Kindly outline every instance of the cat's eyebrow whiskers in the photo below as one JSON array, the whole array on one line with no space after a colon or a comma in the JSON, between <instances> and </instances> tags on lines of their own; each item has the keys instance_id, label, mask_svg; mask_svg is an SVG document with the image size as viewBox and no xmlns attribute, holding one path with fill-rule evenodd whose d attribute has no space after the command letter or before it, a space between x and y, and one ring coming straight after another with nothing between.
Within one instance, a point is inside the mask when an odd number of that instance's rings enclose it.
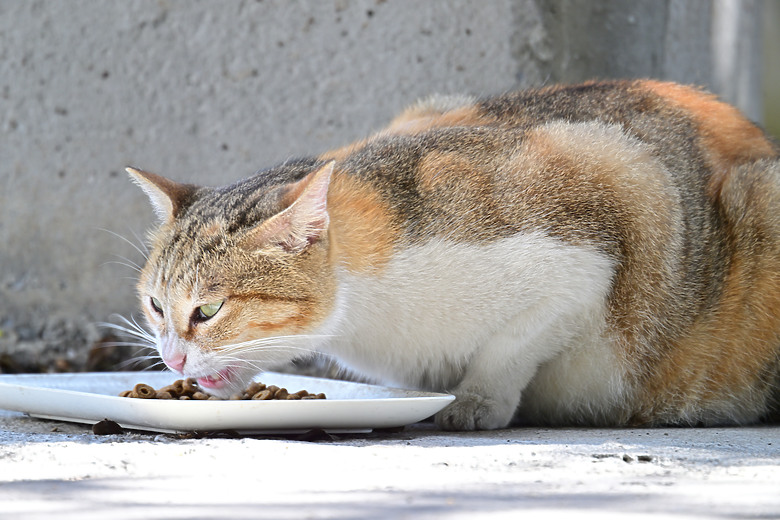
<instances>
[{"instance_id":1,"label":"cat's eyebrow whiskers","mask_svg":"<svg viewBox=\"0 0 780 520\"><path fill-rule=\"evenodd\" d=\"M128 268L141 274L142 269L140 266L128 259L119 255L112 255L120 260L113 260L104 262L99 266L103 267L109 265L120 265Z\"/></svg>"},{"instance_id":2,"label":"cat's eyebrow whiskers","mask_svg":"<svg viewBox=\"0 0 780 520\"><path fill-rule=\"evenodd\" d=\"M127 238L113 231L109 230L105 228L97 228L100 230L108 233L120 239L128 244L135 249L138 253L142 255L145 260L148 260L148 250L141 240L142 247L140 247ZM138 239L137 235L135 239Z\"/></svg>"}]
</instances>

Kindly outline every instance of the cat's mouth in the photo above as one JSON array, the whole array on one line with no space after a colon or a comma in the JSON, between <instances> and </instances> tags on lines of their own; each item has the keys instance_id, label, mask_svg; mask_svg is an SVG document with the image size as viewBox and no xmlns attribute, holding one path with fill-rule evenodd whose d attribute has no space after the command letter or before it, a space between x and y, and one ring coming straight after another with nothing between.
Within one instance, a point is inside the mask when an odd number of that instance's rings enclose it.
<instances>
[{"instance_id":1,"label":"cat's mouth","mask_svg":"<svg viewBox=\"0 0 780 520\"><path fill-rule=\"evenodd\" d=\"M197 382L201 387L213 390L219 390L231 385L232 381L231 380L233 374L230 369L224 369L215 374L197 378Z\"/></svg>"}]
</instances>

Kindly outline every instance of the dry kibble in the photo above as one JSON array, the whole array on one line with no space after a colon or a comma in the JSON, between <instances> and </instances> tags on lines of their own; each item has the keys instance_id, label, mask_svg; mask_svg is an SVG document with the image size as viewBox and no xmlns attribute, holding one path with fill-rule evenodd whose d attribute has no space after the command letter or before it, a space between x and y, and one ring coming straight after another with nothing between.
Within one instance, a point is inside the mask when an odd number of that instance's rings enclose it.
<instances>
[{"instance_id":1,"label":"dry kibble","mask_svg":"<svg viewBox=\"0 0 780 520\"><path fill-rule=\"evenodd\" d=\"M251 396L257 393L266 388L266 385L262 383L258 382L253 382L248 386L244 392L244 393L249 395Z\"/></svg>"},{"instance_id":2,"label":"dry kibble","mask_svg":"<svg viewBox=\"0 0 780 520\"><path fill-rule=\"evenodd\" d=\"M149 385L143 383L139 383L134 387L133 391L137 394L138 398L147 399L151 399L155 398L156 392L154 388Z\"/></svg>"},{"instance_id":3,"label":"dry kibble","mask_svg":"<svg viewBox=\"0 0 780 520\"><path fill-rule=\"evenodd\" d=\"M173 397L176 397L182 394L182 388L181 384L178 385L173 384L162 387L158 391L157 393L166 392Z\"/></svg>"},{"instance_id":4,"label":"dry kibble","mask_svg":"<svg viewBox=\"0 0 780 520\"><path fill-rule=\"evenodd\" d=\"M269 389L265 389L253 395L251 399L256 400L270 400L274 398L274 393Z\"/></svg>"},{"instance_id":5,"label":"dry kibble","mask_svg":"<svg viewBox=\"0 0 780 520\"><path fill-rule=\"evenodd\" d=\"M182 392L186 395L194 393L200 390L199 389L195 380L191 378L188 378L183 381L182 388Z\"/></svg>"},{"instance_id":6,"label":"dry kibble","mask_svg":"<svg viewBox=\"0 0 780 520\"><path fill-rule=\"evenodd\" d=\"M219 398L208 394L199 387L195 379L189 378L174 381L172 384L164 386L157 390L147 384L139 383L131 390L126 390L120 393L119 397L178 400L222 400ZM268 386L259 382L253 382L242 392L231 395L228 400L298 400L325 399L325 393L313 394L304 389L291 394L286 388L281 388L275 385Z\"/></svg>"}]
</instances>

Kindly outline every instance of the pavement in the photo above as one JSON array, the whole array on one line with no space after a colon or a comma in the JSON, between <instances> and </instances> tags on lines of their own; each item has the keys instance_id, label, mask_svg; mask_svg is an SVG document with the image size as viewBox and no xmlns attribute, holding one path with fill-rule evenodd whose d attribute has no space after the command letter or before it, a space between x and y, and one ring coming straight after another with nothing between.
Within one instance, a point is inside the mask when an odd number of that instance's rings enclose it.
<instances>
[{"instance_id":1,"label":"pavement","mask_svg":"<svg viewBox=\"0 0 780 520\"><path fill-rule=\"evenodd\" d=\"M398 430L359 434L231 437L221 436L186 436L128 431L110 435L95 435L90 426L29 418L21 413L0 411L0 518L27 519L266 519L424 519L608 518L757 518L780 518L780 426L694 429L553 429L523 428L481 432L442 432L426 421Z\"/></svg>"}]
</instances>

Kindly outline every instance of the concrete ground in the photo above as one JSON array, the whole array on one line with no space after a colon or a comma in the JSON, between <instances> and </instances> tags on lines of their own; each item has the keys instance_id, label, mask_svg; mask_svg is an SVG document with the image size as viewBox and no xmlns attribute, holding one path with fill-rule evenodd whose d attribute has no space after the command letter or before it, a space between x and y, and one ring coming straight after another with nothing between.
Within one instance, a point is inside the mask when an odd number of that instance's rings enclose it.
<instances>
[{"instance_id":1,"label":"concrete ground","mask_svg":"<svg viewBox=\"0 0 780 520\"><path fill-rule=\"evenodd\" d=\"M431 423L414 424L401 431L332 436L314 434L302 437L184 438L169 435L133 432L98 437L89 426L33 419L18 413L0 411L0 518L40 519L194 519L233 518L446 519L561 518L780 518L780 427L685 429L510 429L490 432L458 433L436 431Z\"/></svg>"}]
</instances>

